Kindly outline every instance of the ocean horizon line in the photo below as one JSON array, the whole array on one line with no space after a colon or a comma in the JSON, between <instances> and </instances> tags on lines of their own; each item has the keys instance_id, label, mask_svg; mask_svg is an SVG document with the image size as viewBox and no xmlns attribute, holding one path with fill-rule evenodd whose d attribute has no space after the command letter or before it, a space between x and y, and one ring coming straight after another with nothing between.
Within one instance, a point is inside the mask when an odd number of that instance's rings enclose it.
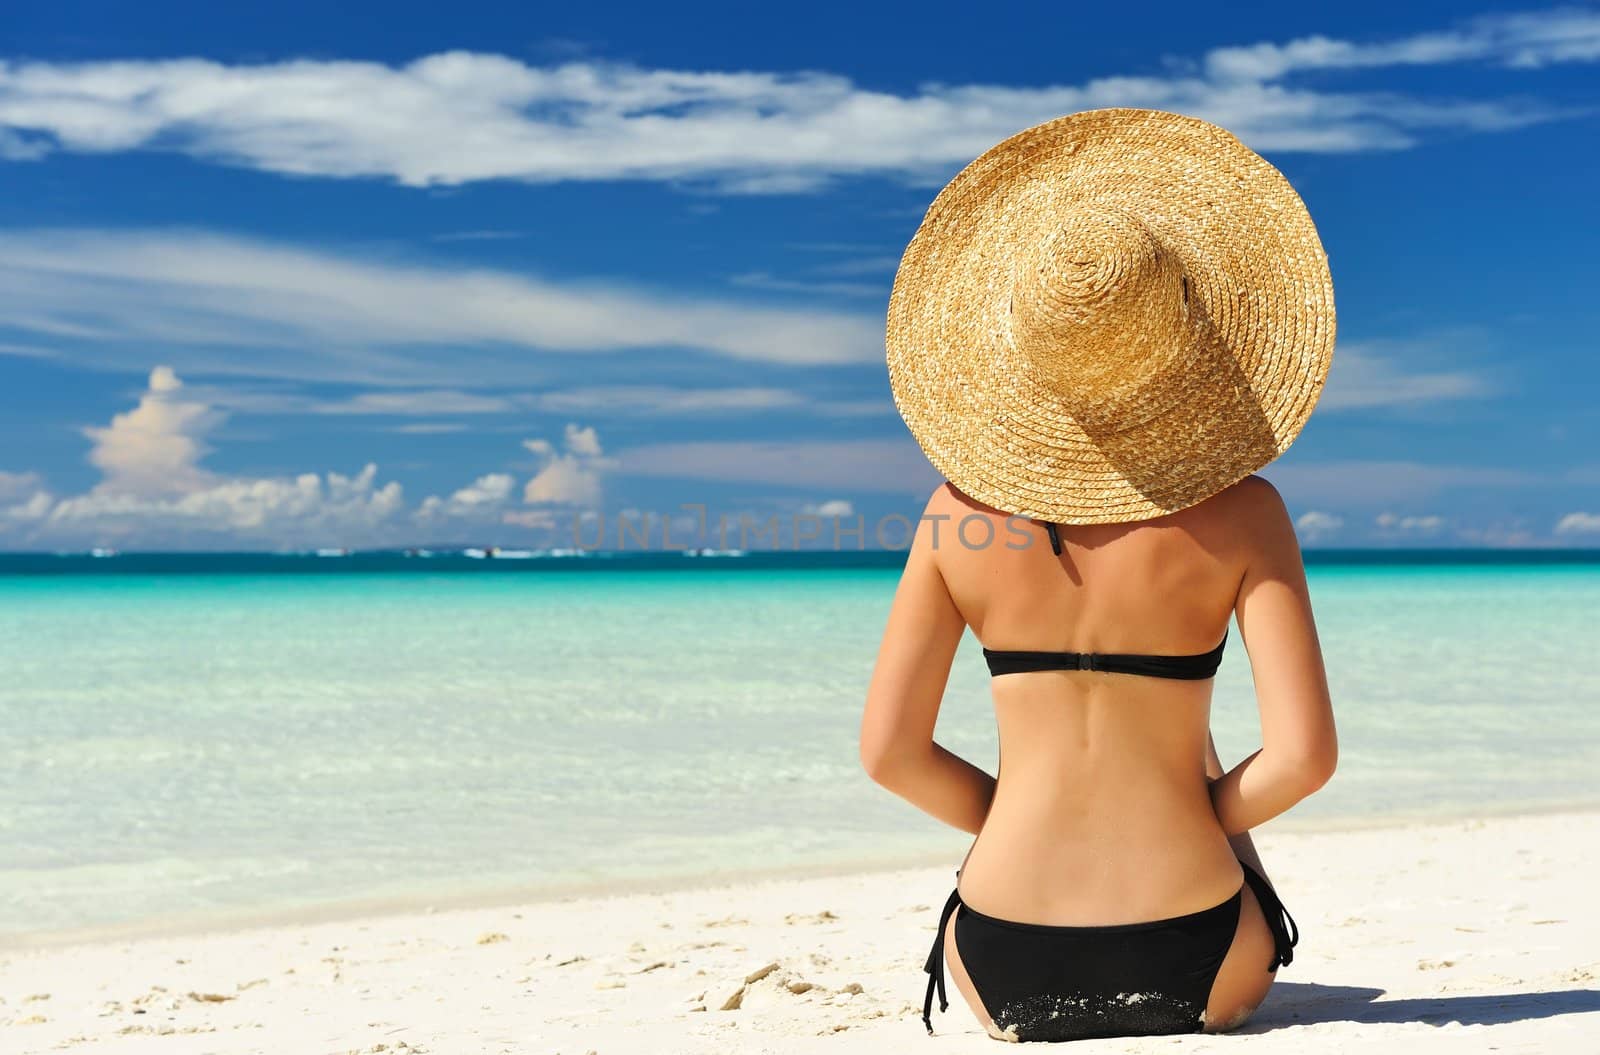
<instances>
[{"instance_id":1,"label":"ocean horizon line","mask_svg":"<svg viewBox=\"0 0 1600 1055\"><path fill-rule=\"evenodd\" d=\"M667 572L722 570L768 571L891 570L903 566L905 550L761 549L518 549L487 547L390 547L367 549L332 548L281 550L160 550L0 551L0 576L168 574L301 574L578 572L582 571ZM1306 566L1426 567L1467 566L1551 566L1600 565L1600 547L1476 547L1303 547Z\"/></svg>"}]
</instances>

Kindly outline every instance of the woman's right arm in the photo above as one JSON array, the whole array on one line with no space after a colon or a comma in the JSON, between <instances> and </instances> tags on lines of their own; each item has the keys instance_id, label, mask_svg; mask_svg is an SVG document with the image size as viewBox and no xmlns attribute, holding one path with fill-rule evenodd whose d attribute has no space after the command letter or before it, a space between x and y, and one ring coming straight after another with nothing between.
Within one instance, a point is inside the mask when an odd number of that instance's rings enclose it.
<instances>
[{"instance_id":1,"label":"woman's right arm","mask_svg":"<svg viewBox=\"0 0 1600 1055\"><path fill-rule=\"evenodd\" d=\"M1242 490L1242 517L1250 526L1250 551L1235 605L1236 620L1249 657L1262 730L1262 747L1211 784L1211 796L1221 825L1229 835L1247 831L1284 812L1323 786L1334 772L1337 761L1337 738L1325 670L1313 617L1301 553L1292 522L1280 494L1270 482L1255 475Z\"/></svg>"}]
</instances>

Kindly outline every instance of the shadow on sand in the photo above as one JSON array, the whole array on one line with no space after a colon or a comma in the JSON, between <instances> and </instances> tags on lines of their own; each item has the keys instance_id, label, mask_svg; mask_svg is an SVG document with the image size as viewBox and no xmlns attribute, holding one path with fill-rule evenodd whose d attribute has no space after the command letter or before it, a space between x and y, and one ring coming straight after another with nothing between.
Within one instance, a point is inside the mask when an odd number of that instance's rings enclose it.
<instances>
[{"instance_id":1,"label":"shadow on sand","mask_svg":"<svg viewBox=\"0 0 1600 1055\"><path fill-rule=\"evenodd\" d=\"M1290 982L1277 982L1257 1014L1235 1033L1249 1034L1314 1023L1349 1022L1365 1024L1424 1023L1436 1026L1457 1023L1464 1025L1491 1025L1600 1011L1600 990L1580 989L1539 992L1428 997L1382 1000L1385 991L1377 988Z\"/></svg>"}]
</instances>

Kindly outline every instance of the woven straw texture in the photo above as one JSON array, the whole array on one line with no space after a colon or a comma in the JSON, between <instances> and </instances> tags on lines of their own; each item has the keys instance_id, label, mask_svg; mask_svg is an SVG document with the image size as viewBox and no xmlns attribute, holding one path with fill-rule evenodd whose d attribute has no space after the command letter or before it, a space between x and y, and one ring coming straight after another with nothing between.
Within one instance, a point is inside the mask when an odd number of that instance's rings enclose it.
<instances>
[{"instance_id":1,"label":"woven straw texture","mask_svg":"<svg viewBox=\"0 0 1600 1055\"><path fill-rule=\"evenodd\" d=\"M935 198L902 258L889 302L886 341L890 382L900 414L934 466L961 491L997 509L1056 523L1112 523L1147 519L1192 506L1282 455L1302 429L1323 388L1332 361L1335 321L1331 277L1320 239L1302 201L1282 174L1225 130L1196 118L1150 110L1106 109L1067 115L1010 136L965 167Z\"/></svg>"}]
</instances>

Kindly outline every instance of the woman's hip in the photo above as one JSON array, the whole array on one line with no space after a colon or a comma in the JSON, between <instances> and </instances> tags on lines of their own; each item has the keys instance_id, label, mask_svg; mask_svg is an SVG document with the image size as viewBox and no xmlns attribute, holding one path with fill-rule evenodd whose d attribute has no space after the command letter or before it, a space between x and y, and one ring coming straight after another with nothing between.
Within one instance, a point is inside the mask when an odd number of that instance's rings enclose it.
<instances>
[{"instance_id":1,"label":"woman's hip","mask_svg":"<svg viewBox=\"0 0 1600 1055\"><path fill-rule=\"evenodd\" d=\"M1241 865L1216 821L1182 830L1139 830L1128 825L1120 838L1107 831L1057 831L1042 837L1037 830L1016 829L991 817L971 846L957 874L962 898L969 907L996 918L1049 925L1088 926L1138 922L1184 915L1217 906L1238 890L1244 878Z\"/></svg>"}]
</instances>

